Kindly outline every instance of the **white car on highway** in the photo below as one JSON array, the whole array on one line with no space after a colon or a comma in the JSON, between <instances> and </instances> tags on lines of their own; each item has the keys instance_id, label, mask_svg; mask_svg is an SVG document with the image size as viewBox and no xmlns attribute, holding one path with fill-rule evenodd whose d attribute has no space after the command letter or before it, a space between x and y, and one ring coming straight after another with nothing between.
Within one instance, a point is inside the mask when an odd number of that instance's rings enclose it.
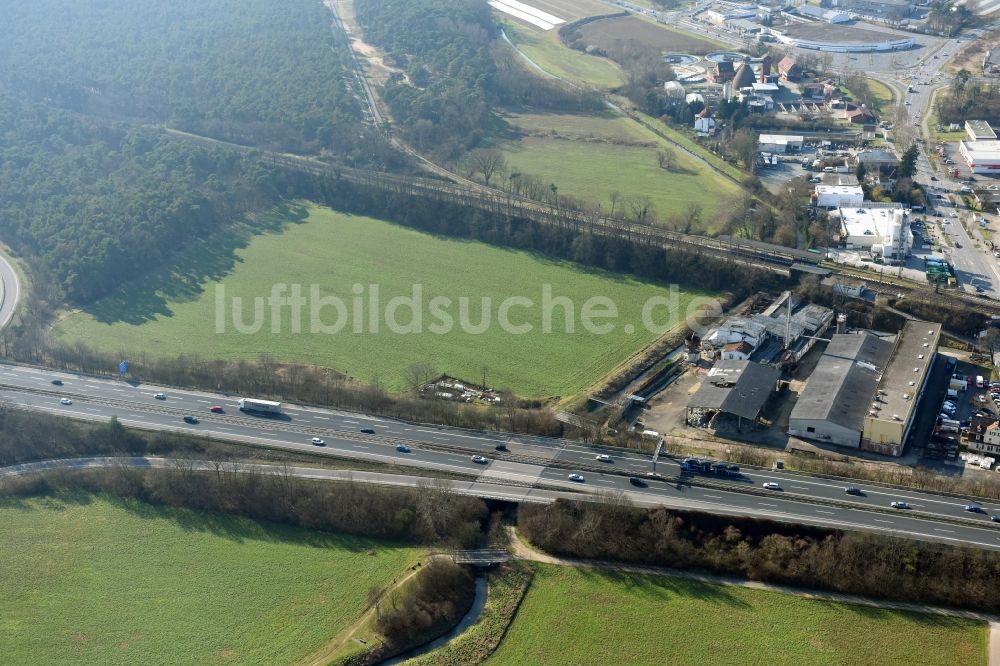
<instances>
[{"instance_id":1,"label":"white car on highway","mask_svg":"<svg viewBox=\"0 0 1000 666\"><path fill-rule=\"evenodd\" d=\"M576 473L568 474L568 480L576 482L583 482L585 481L584 477L580 474Z\"/></svg>"},{"instance_id":2,"label":"white car on highway","mask_svg":"<svg viewBox=\"0 0 1000 666\"><path fill-rule=\"evenodd\" d=\"M162 393L157 393L152 396L156 399L161 400L166 400L166 394Z\"/></svg>"},{"instance_id":3,"label":"white car on highway","mask_svg":"<svg viewBox=\"0 0 1000 666\"><path fill-rule=\"evenodd\" d=\"M602 462L613 462L613 458L609 455L605 454L600 454L596 456L596 460Z\"/></svg>"},{"instance_id":4,"label":"white car on highway","mask_svg":"<svg viewBox=\"0 0 1000 666\"><path fill-rule=\"evenodd\" d=\"M317 437L313 437L311 440L311 443L318 446L322 446L325 445L325 441L321 438Z\"/></svg>"},{"instance_id":5,"label":"white car on highway","mask_svg":"<svg viewBox=\"0 0 1000 666\"><path fill-rule=\"evenodd\" d=\"M474 463L479 464L485 464L489 461L487 458L481 455L473 455L471 459Z\"/></svg>"},{"instance_id":6,"label":"white car on highway","mask_svg":"<svg viewBox=\"0 0 1000 666\"><path fill-rule=\"evenodd\" d=\"M65 405L72 405L72 400L68 398L63 398L60 400L60 404Z\"/></svg>"},{"instance_id":7,"label":"white car on highway","mask_svg":"<svg viewBox=\"0 0 1000 666\"><path fill-rule=\"evenodd\" d=\"M781 490L781 486L777 483L773 482L766 482L761 485L765 489L778 491Z\"/></svg>"}]
</instances>

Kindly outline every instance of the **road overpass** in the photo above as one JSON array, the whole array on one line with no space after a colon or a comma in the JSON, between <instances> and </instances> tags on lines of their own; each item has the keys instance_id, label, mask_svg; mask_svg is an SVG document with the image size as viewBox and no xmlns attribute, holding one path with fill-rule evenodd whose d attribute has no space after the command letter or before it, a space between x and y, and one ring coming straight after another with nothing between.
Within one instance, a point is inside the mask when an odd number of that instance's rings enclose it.
<instances>
[{"instance_id":1,"label":"road overpass","mask_svg":"<svg viewBox=\"0 0 1000 666\"><path fill-rule=\"evenodd\" d=\"M603 493L621 491L640 506L666 506L730 515L742 515L837 528L863 530L953 544L1000 549L1000 524L990 523L989 514L1000 514L1000 502L982 500L987 515L964 512L967 498L900 488L763 469L745 469L738 478L726 479L683 473L677 460L630 451L597 449L568 440L423 425L341 410L286 404L283 418L262 418L238 412L237 397L8 365L0 365L0 399L10 407L45 412L78 419L106 421L115 415L126 426L191 434L246 445L381 463L402 469L415 468L467 477L465 491L511 501L551 501L560 496L596 499ZM848 496L844 491L845 485L862 485L863 496ZM908 512L889 508L890 502L903 500L913 507ZM783 491L764 490L763 482L779 483ZM185 415L195 415L201 422L192 425L183 421ZM632 485L629 477L643 477L644 487ZM310 443L313 436L326 440L322 447ZM611 456L609 463L596 460L600 452ZM583 482L569 481L569 474L581 474ZM222 415L209 412L211 406L223 407ZM486 463L473 462L472 455L485 456ZM645 474L656 471L658 478L646 478ZM163 392L165 401L153 397ZM409 451L396 449L402 443Z\"/></svg>"}]
</instances>

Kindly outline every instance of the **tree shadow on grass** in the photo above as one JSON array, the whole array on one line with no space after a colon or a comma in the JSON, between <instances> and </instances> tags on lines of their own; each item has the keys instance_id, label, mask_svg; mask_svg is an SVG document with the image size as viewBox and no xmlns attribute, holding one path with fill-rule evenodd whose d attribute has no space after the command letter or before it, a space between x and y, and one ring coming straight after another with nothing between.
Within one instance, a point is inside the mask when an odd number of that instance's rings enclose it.
<instances>
[{"instance_id":1,"label":"tree shadow on grass","mask_svg":"<svg viewBox=\"0 0 1000 666\"><path fill-rule=\"evenodd\" d=\"M315 548L344 550L355 553L366 552L405 545L326 531L303 528L217 512L179 508L109 495L101 495L104 500L134 516L146 519L170 520L186 532L201 532L240 543L256 541L271 543L283 543L307 546Z\"/></svg>"},{"instance_id":2,"label":"tree shadow on grass","mask_svg":"<svg viewBox=\"0 0 1000 666\"><path fill-rule=\"evenodd\" d=\"M618 585L626 589L631 588L656 595L661 603L669 601L671 597L679 597L692 598L716 604L745 609L752 608L751 604L739 596L733 594L733 588L727 585L704 582L671 576L667 574L650 574L598 569L580 569L581 576L599 582L605 581Z\"/></svg>"},{"instance_id":3,"label":"tree shadow on grass","mask_svg":"<svg viewBox=\"0 0 1000 666\"><path fill-rule=\"evenodd\" d=\"M882 622L896 618L905 618L924 626L951 629L964 629L971 625L980 624L981 621L968 618L902 610L898 610L850 604L839 604L865 620Z\"/></svg>"},{"instance_id":4,"label":"tree shadow on grass","mask_svg":"<svg viewBox=\"0 0 1000 666\"><path fill-rule=\"evenodd\" d=\"M189 302L199 299L209 283L218 281L231 273L242 260L236 252L247 247L256 236L268 233L281 233L289 224L301 224L308 219L308 210L303 204L287 201L268 212L240 222L227 225L216 233L198 241L179 254L172 265L159 272L152 273L123 286L116 292L82 309L103 324L126 323L132 325L140 325L158 318L172 316L170 302Z\"/></svg>"}]
</instances>

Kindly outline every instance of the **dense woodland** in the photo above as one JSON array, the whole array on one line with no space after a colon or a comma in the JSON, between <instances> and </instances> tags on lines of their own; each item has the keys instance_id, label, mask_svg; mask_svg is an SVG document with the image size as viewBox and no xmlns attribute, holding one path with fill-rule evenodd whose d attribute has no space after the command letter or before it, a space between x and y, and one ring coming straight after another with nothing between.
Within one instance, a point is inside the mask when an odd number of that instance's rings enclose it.
<instances>
[{"instance_id":1,"label":"dense woodland","mask_svg":"<svg viewBox=\"0 0 1000 666\"><path fill-rule=\"evenodd\" d=\"M44 300L86 303L167 262L176 253L248 213L272 206L282 196L275 173L255 160L207 143L196 145L169 138L162 125L260 147L322 153L343 162L381 168L398 166L401 158L393 154L377 131L364 131L359 104L346 82L351 80L347 45L332 29L330 12L315 0L221 0L217 2L136 0L111 3L102 0L17 2L0 0L0 147L0 238L29 260L38 275L44 275Z\"/></svg>"},{"instance_id":2,"label":"dense woodland","mask_svg":"<svg viewBox=\"0 0 1000 666\"><path fill-rule=\"evenodd\" d=\"M513 105L564 111L602 108L597 94L565 88L559 84L539 78L524 68L512 51L502 40L488 4L463 0L356 0L357 16L367 40L381 48L387 54L387 64L400 70L385 85L382 96L407 137L420 150L444 159L454 159L505 126L493 109L498 105Z\"/></svg>"},{"instance_id":3,"label":"dense woodland","mask_svg":"<svg viewBox=\"0 0 1000 666\"><path fill-rule=\"evenodd\" d=\"M330 12L317 0L173 0L164 3L158 0L75 0L69 3L62 0L0 0L0 95L4 87L56 106L105 117L166 123L185 130L244 143L300 151L325 149L344 153L353 145L361 109L347 86L349 54L345 42L331 28Z\"/></svg>"},{"instance_id":4,"label":"dense woodland","mask_svg":"<svg viewBox=\"0 0 1000 666\"><path fill-rule=\"evenodd\" d=\"M0 123L5 141L0 142L0 230L3 240L28 257L36 271L74 302L86 302L110 292L124 282L169 259L174 253L246 211L274 204L278 196L267 168L230 150L195 146L169 138L161 130L95 121L42 105L0 96Z\"/></svg>"},{"instance_id":5,"label":"dense woodland","mask_svg":"<svg viewBox=\"0 0 1000 666\"><path fill-rule=\"evenodd\" d=\"M824 528L693 512L636 508L623 501L601 503L559 501L548 506L526 505L519 510L518 529L536 545L556 555L705 570L770 582L894 600L956 606L992 612L1000 611L1000 554L992 551L942 545L857 532L842 532Z\"/></svg>"}]
</instances>

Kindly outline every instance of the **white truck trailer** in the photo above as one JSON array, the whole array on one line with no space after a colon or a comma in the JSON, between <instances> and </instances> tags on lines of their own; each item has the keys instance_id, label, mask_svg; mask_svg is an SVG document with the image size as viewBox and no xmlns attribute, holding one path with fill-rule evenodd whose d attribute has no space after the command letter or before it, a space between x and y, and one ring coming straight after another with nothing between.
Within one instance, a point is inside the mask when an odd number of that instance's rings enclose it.
<instances>
[{"instance_id":1,"label":"white truck trailer","mask_svg":"<svg viewBox=\"0 0 1000 666\"><path fill-rule=\"evenodd\" d=\"M281 402L248 398L241 398L238 402L240 410L246 412L253 412L271 414L281 414Z\"/></svg>"}]
</instances>

